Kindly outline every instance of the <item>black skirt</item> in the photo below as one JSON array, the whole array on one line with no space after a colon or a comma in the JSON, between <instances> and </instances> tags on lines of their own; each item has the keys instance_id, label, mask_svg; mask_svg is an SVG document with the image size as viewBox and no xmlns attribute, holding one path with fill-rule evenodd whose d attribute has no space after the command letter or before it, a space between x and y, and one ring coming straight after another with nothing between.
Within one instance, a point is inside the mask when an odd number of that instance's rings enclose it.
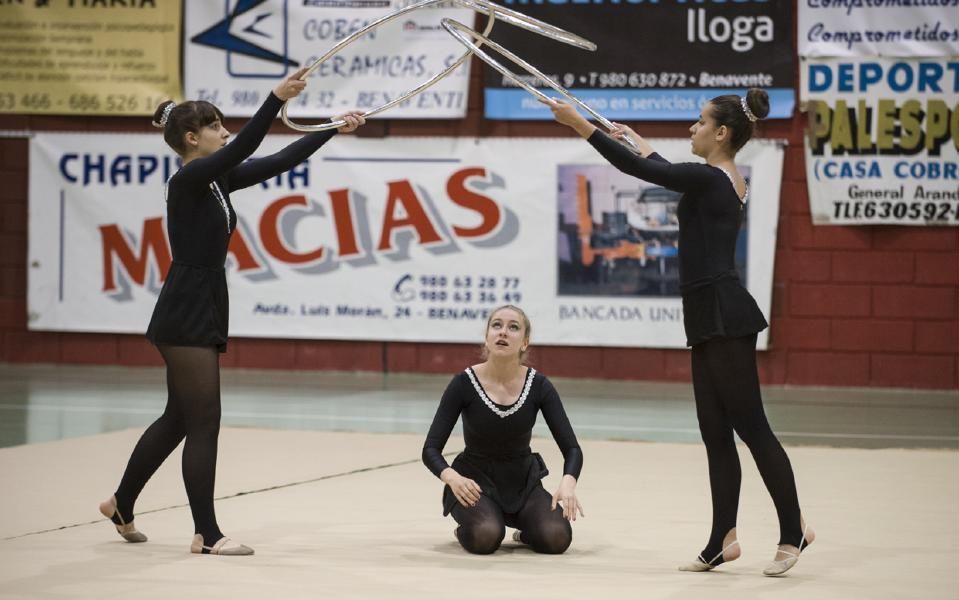
<instances>
[{"instance_id":1,"label":"black skirt","mask_svg":"<svg viewBox=\"0 0 959 600\"><path fill-rule=\"evenodd\" d=\"M225 270L174 262L171 266L158 298L146 335L147 339L156 345L205 346L216 346L219 352L225 352L228 338L229 304Z\"/></svg>"},{"instance_id":2,"label":"black skirt","mask_svg":"<svg viewBox=\"0 0 959 600\"><path fill-rule=\"evenodd\" d=\"M766 320L754 299L740 282L736 274L732 272L698 285L685 286L681 290L687 346L693 346L713 338L737 338L757 333L769 326Z\"/></svg>"},{"instance_id":3,"label":"black skirt","mask_svg":"<svg viewBox=\"0 0 959 600\"><path fill-rule=\"evenodd\" d=\"M519 456L501 458L478 455L467 450L455 457L451 467L459 474L475 481L481 488L483 493L495 502L505 514L514 514L519 512L525 504L530 494L542 485L541 481L548 473L545 463L539 453L529 453ZM458 501L449 486L445 486L443 493L443 514L447 516Z\"/></svg>"}]
</instances>

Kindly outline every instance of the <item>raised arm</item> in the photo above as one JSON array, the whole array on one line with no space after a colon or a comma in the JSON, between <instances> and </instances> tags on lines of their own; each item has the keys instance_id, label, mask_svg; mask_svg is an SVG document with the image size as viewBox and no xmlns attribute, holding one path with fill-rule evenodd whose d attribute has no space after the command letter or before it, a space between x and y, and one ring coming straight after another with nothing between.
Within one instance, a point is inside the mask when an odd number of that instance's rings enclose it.
<instances>
[{"instance_id":1,"label":"raised arm","mask_svg":"<svg viewBox=\"0 0 959 600\"><path fill-rule=\"evenodd\" d=\"M669 189L685 192L704 185L713 175L710 169L705 165L689 163L670 163L655 152L645 158L633 152L596 128L587 140L607 161L622 172Z\"/></svg>"},{"instance_id":2,"label":"raised arm","mask_svg":"<svg viewBox=\"0 0 959 600\"><path fill-rule=\"evenodd\" d=\"M616 124L615 137L628 137L639 147L639 153L634 152L597 128L578 113L575 107L570 104L555 99L548 101L540 100L549 107L558 122L569 127L591 144L605 158L615 167L625 173L675 191L686 192L698 187L707 181L712 174L709 168L704 165L685 163L673 165L654 152L652 146L628 127Z\"/></svg>"},{"instance_id":3,"label":"raised arm","mask_svg":"<svg viewBox=\"0 0 959 600\"><path fill-rule=\"evenodd\" d=\"M271 92L264 103L230 143L208 156L190 161L178 172L178 177L185 182L203 184L225 174L253 154L267 133L274 118L285 102Z\"/></svg>"},{"instance_id":4,"label":"raised arm","mask_svg":"<svg viewBox=\"0 0 959 600\"><path fill-rule=\"evenodd\" d=\"M302 68L279 82L254 115L238 133L232 142L208 156L191 160L177 173L177 177L187 184L204 184L225 174L251 156L260 144L267 133L273 120L285 101L298 96L307 84L302 78L307 68Z\"/></svg>"},{"instance_id":5,"label":"raised arm","mask_svg":"<svg viewBox=\"0 0 959 600\"><path fill-rule=\"evenodd\" d=\"M227 176L228 191L233 191L249 187L272 178L295 167L304 161L321 147L337 133L336 129L308 134L274 154L248 161L232 169Z\"/></svg>"},{"instance_id":6,"label":"raised arm","mask_svg":"<svg viewBox=\"0 0 959 600\"><path fill-rule=\"evenodd\" d=\"M277 153L241 164L228 173L227 182L229 191L245 188L267 180L293 168L304 161L326 143L338 132L349 133L354 131L366 122L362 112L354 110L334 117L334 120L343 120L346 124L337 129L313 133L302 137Z\"/></svg>"}]
</instances>

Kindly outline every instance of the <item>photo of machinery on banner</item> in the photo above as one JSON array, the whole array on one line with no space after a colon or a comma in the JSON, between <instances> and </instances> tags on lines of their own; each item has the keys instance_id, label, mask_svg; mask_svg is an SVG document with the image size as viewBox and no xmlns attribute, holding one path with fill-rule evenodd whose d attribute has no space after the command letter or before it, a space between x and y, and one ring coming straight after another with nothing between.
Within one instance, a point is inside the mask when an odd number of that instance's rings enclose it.
<instances>
[{"instance_id":1,"label":"photo of machinery on banner","mask_svg":"<svg viewBox=\"0 0 959 600\"><path fill-rule=\"evenodd\" d=\"M87 3L58 1L2 2L0 25L0 113L82 115L152 115L157 104L167 99L181 99L180 58L181 2L121 3Z\"/></svg>"},{"instance_id":2,"label":"photo of machinery on banner","mask_svg":"<svg viewBox=\"0 0 959 600\"><path fill-rule=\"evenodd\" d=\"M676 193L621 174L579 139L419 138L409 138L363 139L345 136L285 175L233 195L239 221L228 254L231 333L237 336L328 339L470 342L481 332L489 310L503 303L520 304L538 324L537 344L685 348L682 304L678 287ZM36 330L143 333L171 260L164 216L163 187L178 162L151 134L42 134L30 142L29 328ZM736 250L737 270L765 315L770 313L783 152L781 144L754 140L739 154L737 166L750 183L750 203ZM689 140L651 140L659 152L675 161L689 160ZM258 153L266 155L288 144L292 136L270 136ZM766 331L759 334L760 348L766 348Z\"/></svg>"},{"instance_id":3,"label":"photo of machinery on banner","mask_svg":"<svg viewBox=\"0 0 959 600\"><path fill-rule=\"evenodd\" d=\"M404 0L379 1L335 0L320 2L289 2L285 0L265 0L261 2L230 1L226 2L189 2L185 4L184 61L185 94L188 98L211 101L228 116L251 116L260 105L269 81L277 81L312 63L341 41L380 18L412 3ZM472 9L439 4L411 12L402 18L371 31L309 75L310 88L290 103L290 117L309 118L329 117L349 109L368 110L395 99L446 68L463 54L463 49L440 25L446 16L472 25L476 13ZM388 116L394 119L456 119L465 117L470 68L469 60L424 92L390 108Z\"/></svg>"},{"instance_id":4,"label":"photo of machinery on banner","mask_svg":"<svg viewBox=\"0 0 959 600\"><path fill-rule=\"evenodd\" d=\"M792 6L787 2L686 3L673 0L656 3L534 3L523 0L505 0L502 5L515 9L589 39L599 47L594 53L542 40L514 28L495 29L491 39L514 51L601 114L613 120L696 120L703 105L718 94L741 93L748 87L762 87L770 94L770 119L791 118L795 105ZM492 119L551 119L549 110L510 80L486 66L485 77L485 117ZM542 86L531 76L526 76L537 88Z\"/></svg>"},{"instance_id":5,"label":"photo of machinery on banner","mask_svg":"<svg viewBox=\"0 0 959 600\"><path fill-rule=\"evenodd\" d=\"M802 3L799 8L800 70L802 104L810 117L804 151L813 224L861 225L880 224L915 225L959 225L959 59L959 7L832 6L826 8Z\"/></svg>"}]
</instances>

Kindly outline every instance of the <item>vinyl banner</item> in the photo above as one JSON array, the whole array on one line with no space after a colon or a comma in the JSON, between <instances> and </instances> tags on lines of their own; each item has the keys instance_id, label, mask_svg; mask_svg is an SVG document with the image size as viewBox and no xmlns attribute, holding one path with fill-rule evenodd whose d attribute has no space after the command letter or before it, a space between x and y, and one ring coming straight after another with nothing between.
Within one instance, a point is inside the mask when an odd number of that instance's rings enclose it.
<instances>
[{"instance_id":1,"label":"vinyl banner","mask_svg":"<svg viewBox=\"0 0 959 600\"><path fill-rule=\"evenodd\" d=\"M123 2L64 0L0 2L0 113L32 113L88 115L152 115L157 104L165 99L180 98L180 44L181 2L168 0L131 0Z\"/></svg>"},{"instance_id":2,"label":"vinyl banner","mask_svg":"<svg viewBox=\"0 0 959 600\"><path fill-rule=\"evenodd\" d=\"M959 61L944 59L835 58L805 60L801 75L802 96L808 103L810 125L805 145L807 179L813 224L959 225Z\"/></svg>"},{"instance_id":3,"label":"vinyl banner","mask_svg":"<svg viewBox=\"0 0 959 600\"><path fill-rule=\"evenodd\" d=\"M227 116L252 116L278 80L312 63L338 43L375 20L409 4L411 0L206 0L186 2L184 47L185 94L189 99L207 100L217 105ZM290 117L328 117L352 109L367 110L378 107L414 88L451 64L465 51L439 24L447 16L472 26L475 13L469 9L433 6L410 12L383 25L350 44L311 74L306 91L290 103ZM470 60L423 93L383 113L390 118L451 119L465 117Z\"/></svg>"},{"instance_id":4,"label":"vinyl banner","mask_svg":"<svg viewBox=\"0 0 959 600\"><path fill-rule=\"evenodd\" d=\"M535 343L606 346L684 347L677 267L677 194L619 173L581 139L390 138L373 140L340 135L291 172L231 196L240 219L228 253L231 335L281 338L479 342L489 309L504 303L520 304L533 319ZM30 143L29 291L30 328L38 330L144 332L171 259L164 223L164 183L178 166L173 154L163 149L158 135L37 134ZM765 314L769 315L782 160L780 145L753 141L740 153L741 167L751 186L748 214L737 250L737 266ZM654 140L653 145L673 160L690 160L688 140ZM259 153L274 152L296 138L272 135Z\"/></svg>"},{"instance_id":5,"label":"vinyl banner","mask_svg":"<svg viewBox=\"0 0 959 600\"><path fill-rule=\"evenodd\" d=\"M798 31L799 55L813 57L842 57L863 56L910 57L959 55L959 0L799 0Z\"/></svg>"},{"instance_id":6,"label":"vinyl banner","mask_svg":"<svg viewBox=\"0 0 959 600\"><path fill-rule=\"evenodd\" d=\"M794 106L794 53L792 45L793 15L791 3L784 0L739 0L735 2L688 2L684 0L641 1L503 0L502 4L587 38L599 47L595 52L578 49L506 24L496 23L490 37L536 67L607 118L618 120L696 120L703 105L718 94L743 93L748 87L763 87L771 96L771 118L791 118ZM485 116L494 119L551 119L549 110L512 81L487 66L485 76ZM543 85L516 65L492 53L503 65L535 85Z\"/></svg>"}]
</instances>

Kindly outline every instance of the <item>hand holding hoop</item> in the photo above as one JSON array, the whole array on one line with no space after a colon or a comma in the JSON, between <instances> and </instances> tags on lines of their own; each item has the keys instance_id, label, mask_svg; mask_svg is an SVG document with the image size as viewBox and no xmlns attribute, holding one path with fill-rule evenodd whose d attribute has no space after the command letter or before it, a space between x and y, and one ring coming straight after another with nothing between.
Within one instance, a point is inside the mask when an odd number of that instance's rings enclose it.
<instances>
[{"instance_id":1,"label":"hand holding hoop","mask_svg":"<svg viewBox=\"0 0 959 600\"><path fill-rule=\"evenodd\" d=\"M488 36L497 18L507 23L570 45L589 50L596 50L595 44L579 36L539 20L495 4L489 0L452 0L454 4L486 14L488 20L481 36L484 40ZM377 27L415 10L450 0L422 0L378 19L339 42L307 68L299 78L304 80L321 65L344 48ZM448 75L466 61L474 53L468 50L446 68L423 83L382 106L368 110L363 116L368 117L388 109L423 91ZM288 105L284 105L281 110L281 118L286 125L298 131L321 131L341 127L345 121L339 120L317 125L303 125L292 122L287 115ZM479 36L473 29L465 28Z\"/></svg>"},{"instance_id":2,"label":"hand holding hoop","mask_svg":"<svg viewBox=\"0 0 959 600\"><path fill-rule=\"evenodd\" d=\"M299 95L305 87L306 83L303 78L307 68L301 68L291 75L287 77L273 89L273 94L283 101L287 101Z\"/></svg>"},{"instance_id":3,"label":"hand holding hoop","mask_svg":"<svg viewBox=\"0 0 959 600\"><path fill-rule=\"evenodd\" d=\"M552 102L551 98L535 87L524 81L485 52L479 46L484 45L497 52L539 79L548 86L560 94L572 104L581 108L610 131L616 130L616 126L610 121L592 109L561 86L529 63L501 45L459 22L449 18L444 18L441 22L445 30L477 56L491 67L540 100L548 104ZM637 146L630 138L626 137L624 142L634 149L638 150ZM479 45L473 41L478 39Z\"/></svg>"}]
</instances>

